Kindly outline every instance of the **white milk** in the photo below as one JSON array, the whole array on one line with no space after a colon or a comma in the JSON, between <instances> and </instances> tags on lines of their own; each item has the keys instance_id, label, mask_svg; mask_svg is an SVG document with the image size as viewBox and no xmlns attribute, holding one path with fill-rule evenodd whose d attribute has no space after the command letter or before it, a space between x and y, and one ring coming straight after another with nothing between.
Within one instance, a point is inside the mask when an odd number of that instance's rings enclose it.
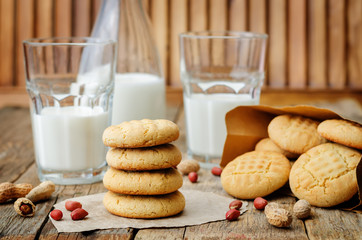
<instances>
[{"instance_id":1,"label":"white milk","mask_svg":"<svg viewBox=\"0 0 362 240\"><path fill-rule=\"evenodd\" d=\"M163 79L155 75L140 73L129 73L127 74L116 74L113 101L112 121L112 125L118 124L124 121L137 120L147 118L152 119L165 118L165 88Z\"/></svg>"},{"instance_id":2,"label":"white milk","mask_svg":"<svg viewBox=\"0 0 362 240\"><path fill-rule=\"evenodd\" d=\"M246 94L192 94L191 97L184 95L185 118L186 119L188 149L193 154L211 157L221 157L226 137L226 133L225 116L228 111L240 105L253 105L258 104L258 99L252 99L250 95Z\"/></svg>"},{"instance_id":3,"label":"white milk","mask_svg":"<svg viewBox=\"0 0 362 240\"><path fill-rule=\"evenodd\" d=\"M47 107L41 110L41 115L33 114L32 120L34 135L35 150L36 158L42 169L48 170L69 171L85 170L86 169L99 167L105 160L106 149L102 141L102 135L104 130L108 125L108 113L103 112L102 108L76 107L71 107L58 108L54 107Z\"/></svg>"}]
</instances>

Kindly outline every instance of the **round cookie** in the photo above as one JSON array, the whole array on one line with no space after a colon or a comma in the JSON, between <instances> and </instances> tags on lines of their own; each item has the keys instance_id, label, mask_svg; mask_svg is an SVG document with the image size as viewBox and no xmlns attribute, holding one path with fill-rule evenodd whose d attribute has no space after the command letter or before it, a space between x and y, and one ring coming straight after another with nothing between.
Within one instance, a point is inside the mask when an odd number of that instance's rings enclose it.
<instances>
[{"instance_id":1,"label":"round cookie","mask_svg":"<svg viewBox=\"0 0 362 240\"><path fill-rule=\"evenodd\" d=\"M288 115L279 115L270 122L268 126L268 133L270 138L281 148L289 152L297 154L301 154L313 147L326 142L326 139L321 136L317 131L317 129L319 122L305 117L300 116Z\"/></svg>"},{"instance_id":2,"label":"round cookie","mask_svg":"<svg viewBox=\"0 0 362 240\"><path fill-rule=\"evenodd\" d=\"M108 164L112 167L117 169L128 170L148 170L163 169L177 166L180 162L182 158L182 155L179 149L175 146L171 144L158 145L160 146L141 148L111 148L108 152L106 158Z\"/></svg>"},{"instance_id":3,"label":"round cookie","mask_svg":"<svg viewBox=\"0 0 362 240\"><path fill-rule=\"evenodd\" d=\"M103 179L103 183L105 187L109 190L117 193L135 195L158 195L170 193L175 191L181 187L183 183L183 179L181 174L176 169L172 168L165 169L161 170L145 171L127 171L109 168L105 174Z\"/></svg>"},{"instance_id":4,"label":"round cookie","mask_svg":"<svg viewBox=\"0 0 362 240\"><path fill-rule=\"evenodd\" d=\"M236 198L245 199L253 199L257 197L265 196L273 192L283 186L288 180L290 169L290 164L288 159L283 154L270 151L252 151L236 157L233 161L229 162L223 170L221 176L221 182L225 191Z\"/></svg>"},{"instance_id":5,"label":"round cookie","mask_svg":"<svg viewBox=\"0 0 362 240\"><path fill-rule=\"evenodd\" d=\"M345 120L339 119L329 119L331 120L326 120L319 124L317 130L320 135L329 140L347 146L359 149L362 149L362 126L357 123Z\"/></svg>"},{"instance_id":6,"label":"round cookie","mask_svg":"<svg viewBox=\"0 0 362 240\"><path fill-rule=\"evenodd\" d=\"M290 188L297 198L306 200L312 205L319 207L329 207L337 205L350 199L357 191L357 182L355 169L361 157L361 153L353 149L334 143L327 143L315 147L302 154L294 164L291 170L289 180Z\"/></svg>"},{"instance_id":7,"label":"round cookie","mask_svg":"<svg viewBox=\"0 0 362 240\"><path fill-rule=\"evenodd\" d=\"M125 195L114 193L110 191L104 195L103 203L106 209L112 214L124 217L133 218L159 218L166 217L178 214L184 209L185 205L185 199L183 195L178 191L168 194L164 195L152 196L139 196Z\"/></svg>"},{"instance_id":8,"label":"round cookie","mask_svg":"<svg viewBox=\"0 0 362 240\"><path fill-rule=\"evenodd\" d=\"M144 119L142 120L134 120L122 123L118 125L114 125L107 127L103 133L103 143L107 146L111 147L126 148L130 148L149 147L163 144L171 142L176 140L179 136L179 129L177 125L171 121L164 119L151 120L149 119Z\"/></svg>"},{"instance_id":9,"label":"round cookie","mask_svg":"<svg viewBox=\"0 0 362 240\"><path fill-rule=\"evenodd\" d=\"M269 138L265 138L263 139L262 139L257 143L255 147L255 151L272 151L281 153L288 158L292 158L293 159L297 158L300 155L293 153L289 152L282 149L277 145Z\"/></svg>"}]
</instances>

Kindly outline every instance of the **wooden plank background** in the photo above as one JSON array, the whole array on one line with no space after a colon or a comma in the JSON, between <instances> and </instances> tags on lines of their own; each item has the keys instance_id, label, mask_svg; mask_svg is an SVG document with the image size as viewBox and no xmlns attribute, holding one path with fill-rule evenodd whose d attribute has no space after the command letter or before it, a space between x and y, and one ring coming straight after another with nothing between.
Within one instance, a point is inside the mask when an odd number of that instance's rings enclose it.
<instances>
[{"instance_id":1,"label":"wooden plank background","mask_svg":"<svg viewBox=\"0 0 362 240\"><path fill-rule=\"evenodd\" d=\"M178 89L181 85L179 74L179 33L187 31L208 30L237 30L269 33L269 40L267 56L265 90L272 89L303 90L333 90L362 91L362 0L356 0L142 0L146 12L150 17L167 84ZM89 35L103 0L0 0L0 89L24 88L25 83L21 42L25 39L33 37L64 36L85 36Z\"/></svg>"}]
</instances>

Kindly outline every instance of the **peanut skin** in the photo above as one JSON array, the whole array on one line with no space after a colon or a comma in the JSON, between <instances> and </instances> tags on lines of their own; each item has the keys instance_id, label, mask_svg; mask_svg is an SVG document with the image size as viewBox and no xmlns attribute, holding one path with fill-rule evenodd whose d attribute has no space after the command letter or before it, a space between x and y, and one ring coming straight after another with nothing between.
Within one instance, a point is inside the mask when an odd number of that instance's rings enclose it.
<instances>
[{"instance_id":1,"label":"peanut skin","mask_svg":"<svg viewBox=\"0 0 362 240\"><path fill-rule=\"evenodd\" d=\"M34 216L35 212L35 206L29 199L25 198L19 198L15 201L14 206L14 208L17 213L21 216L26 217L30 217Z\"/></svg>"},{"instance_id":2,"label":"peanut skin","mask_svg":"<svg viewBox=\"0 0 362 240\"><path fill-rule=\"evenodd\" d=\"M25 197L35 203L39 201L49 199L54 191L55 191L55 184L51 181L46 181L44 182L43 182L29 192Z\"/></svg>"},{"instance_id":3,"label":"peanut skin","mask_svg":"<svg viewBox=\"0 0 362 240\"><path fill-rule=\"evenodd\" d=\"M89 213L85 210L81 208L78 208L74 210L71 213L71 218L73 221L80 220L84 219L88 214Z\"/></svg>"},{"instance_id":4,"label":"peanut skin","mask_svg":"<svg viewBox=\"0 0 362 240\"><path fill-rule=\"evenodd\" d=\"M17 184L12 183L8 182L5 182L0 184L0 203L3 203L11 199L14 199L21 198L25 196L32 190L33 186L30 184L25 183Z\"/></svg>"},{"instance_id":5,"label":"peanut skin","mask_svg":"<svg viewBox=\"0 0 362 240\"><path fill-rule=\"evenodd\" d=\"M68 211L72 211L78 208L82 208L82 204L80 202L76 201L69 201L71 200L65 202L65 207Z\"/></svg>"}]
</instances>

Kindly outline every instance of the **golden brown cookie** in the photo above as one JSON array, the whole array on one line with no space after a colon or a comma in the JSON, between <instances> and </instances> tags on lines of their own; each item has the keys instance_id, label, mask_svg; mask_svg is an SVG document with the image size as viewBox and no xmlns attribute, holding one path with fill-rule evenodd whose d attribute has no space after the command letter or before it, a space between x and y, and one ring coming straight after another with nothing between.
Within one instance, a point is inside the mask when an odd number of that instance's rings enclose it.
<instances>
[{"instance_id":1,"label":"golden brown cookie","mask_svg":"<svg viewBox=\"0 0 362 240\"><path fill-rule=\"evenodd\" d=\"M106 209L112 214L124 217L133 218L159 218L166 217L178 214L184 209L185 205L185 199L183 195L178 191L168 194L164 195L150 196L139 196L125 195L114 193L110 191L104 195L103 203Z\"/></svg>"},{"instance_id":2,"label":"golden brown cookie","mask_svg":"<svg viewBox=\"0 0 362 240\"><path fill-rule=\"evenodd\" d=\"M223 170L221 176L221 182L225 191L236 198L245 199L253 199L257 197L265 196L273 192L283 186L288 180L290 169L290 164L288 159L283 154L270 151L261 152L263 151L251 151L239 156L227 164Z\"/></svg>"},{"instance_id":3,"label":"golden brown cookie","mask_svg":"<svg viewBox=\"0 0 362 240\"><path fill-rule=\"evenodd\" d=\"M182 155L179 149L175 146L171 144L166 144L157 146L142 148L111 148L108 152L106 158L108 164L112 167L117 169L128 170L148 170L163 169L177 166L180 162L182 158Z\"/></svg>"},{"instance_id":4,"label":"golden brown cookie","mask_svg":"<svg viewBox=\"0 0 362 240\"><path fill-rule=\"evenodd\" d=\"M277 145L269 138L265 138L263 139L262 139L257 143L255 147L255 151L272 151L281 153L288 158L292 158L293 159L297 158L300 155L293 153L289 152L282 149Z\"/></svg>"},{"instance_id":5,"label":"golden brown cookie","mask_svg":"<svg viewBox=\"0 0 362 240\"><path fill-rule=\"evenodd\" d=\"M326 142L326 139L321 136L317 131L317 129L319 122L305 117L300 116L288 115L279 115L270 122L268 126L268 133L270 138L281 148L289 152L297 154L301 154L313 147Z\"/></svg>"},{"instance_id":6,"label":"golden brown cookie","mask_svg":"<svg viewBox=\"0 0 362 240\"><path fill-rule=\"evenodd\" d=\"M337 205L350 199L357 191L356 167L361 157L361 153L353 149L334 143L327 143L315 147L309 150L304 154L301 155L292 167L289 179L290 188L297 198L307 200L310 204L319 207L329 207Z\"/></svg>"},{"instance_id":7,"label":"golden brown cookie","mask_svg":"<svg viewBox=\"0 0 362 240\"><path fill-rule=\"evenodd\" d=\"M127 171L109 168L106 173L103 179L103 183L105 187L109 190L114 192L123 194L140 195L158 195L165 194L173 192L177 190L181 187L183 183L183 179L181 173L175 169L171 168L161 170L143 171Z\"/></svg>"},{"instance_id":8,"label":"golden brown cookie","mask_svg":"<svg viewBox=\"0 0 362 240\"><path fill-rule=\"evenodd\" d=\"M329 119L331 120L326 120L319 124L317 129L319 134L325 138L331 141L347 146L359 149L362 149L362 126L359 124L351 121L339 119Z\"/></svg>"},{"instance_id":9,"label":"golden brown cookie","mask_svg":"<svg viewBox=\"0 0 362 240\"><path fill-rule=\"evenodd\" d=\"M107 146L111 147L126 148L130 148L149 147L163 144L171 142L176 140L179 136L179 129L177 125L171 121L164 119L151 120L147 119L141 120L133 120L128 122L124 122L118 125L114 125L106 128L103 134L103 143Z\"/></svg>"}]
</instances>

